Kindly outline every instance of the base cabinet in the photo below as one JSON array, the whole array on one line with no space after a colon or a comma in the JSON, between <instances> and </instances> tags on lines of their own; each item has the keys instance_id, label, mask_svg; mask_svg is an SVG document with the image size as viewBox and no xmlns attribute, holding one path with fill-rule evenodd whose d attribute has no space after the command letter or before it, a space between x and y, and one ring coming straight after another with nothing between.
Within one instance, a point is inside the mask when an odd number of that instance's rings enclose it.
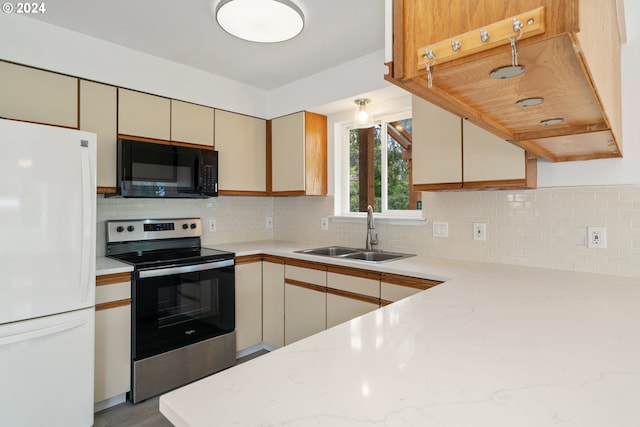
<instances>
[{"instance_id":1,"label":"base cabinet","mask_svg":"<svg viewBox=\"0 0 640 427\"><path fill-rule=\"evenodd\" d=\"M418 278L392 274L383 273L381 279L381 306L390 304L442 283L442 282L434 280Z\"/></svg>"},{"instance_id":2,"label":"base cabinet","mask_svg":"<svg viewBox=\"0 0 640 427\"><path fill-rule=\"evenodd\" d=\"M355 318L379 308L380 300L380 273L344 267L329 266L327 276L327 328L331 327Z\"/></svg>"},{"instance_id":3,"label":"base cabinet","mask_svg":"<svg viewBox=\"0 0 640 427\"><path fill-rule=\"evenodd\" d=\"M285 283L285 345L287 345L322 331L326 329L326 292L317 289L313 289L287 283Z\"/></svg>"},{"instance_id":4,"label":"base cabinet","mask_svg":"<svg viewBox=\"0 0 640 427\"><path fill-rule=\"evenodd\" d=\"M239 256L236 260L235 275L235 284L236 316L235 320L236 340L236 352L262 343L262 263L259 258L255 261L251 262L244 261Z\"/></svg>"},{"instance_id":5,"label":"base cabinet","mask_svg":"<svg viewBox=\"0 0 640 427\"><path fill-rule=\"evenodd\" d=\"M94 399L95 403L126 393L130 390L131 334L131 290L130 273L119 273L109 275L97 276L96 281L95 346Z\"/></svg>"},{"instance_id":6,"label":"base cabinet","mask_svg":"<svg viewBox=\"0 0 640 427\"><path fill-rule=\"evenodd\" d=\"M263 259L262 268L262 290L263 294L262 303L263 328L262 333L263 343L270 348L275 349L284 346L284 327L285 311L284 307L285 295L284 272L284 260L278 260Z\"/></svg>"},{"instance_id":7,"label":"base cabinet","mask_svg":"<svg viewBox=\"0 0 640 427\"><path fill-rule=\"evenodd\" d=\"M329 328L348 321L375 310L379 308L379 300L373 301L367 301L360 298L356 295L341 294L328 291L327 296L327 328Z\"/></svg>"},{"instance_id":8,"label":"base cabinet","mask_svg":"<svg viewBox=\"0 0 640 427\"><path fill-rule=\"evenodd\" d=\"M294 260L287 260L285 266L285 345L289 344L326 329L326 268L321 264L301 262Z\"/></svg>"}]
</instances>

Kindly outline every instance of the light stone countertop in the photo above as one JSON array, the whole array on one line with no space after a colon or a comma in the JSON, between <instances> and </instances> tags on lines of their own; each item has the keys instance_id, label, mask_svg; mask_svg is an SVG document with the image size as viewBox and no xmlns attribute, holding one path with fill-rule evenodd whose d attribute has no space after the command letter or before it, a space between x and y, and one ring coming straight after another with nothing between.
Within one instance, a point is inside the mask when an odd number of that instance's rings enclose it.
<instances>
[{"instance_id":1,"label":"light stone countertop","mask_svg":"<svg viewBox=\"0 0 640 427\"><path fill-rule=\"evenodd\" d=\"M106 257L96 257L96 276L99 276L126 272L130 272L134 269L132 265L110 258Z\"/></svg>"},{"instance_id":2,"label":"light stone countertop","mask_svg":"<svg viewBox=\"0 0 640 427\"><path fill-rule=\"evenodd\" d=\"M160 397L160 410L175 426L368 426L533 427L564 425L587 427L640 426L640 279L507 265L451 260L420 256L377 265L354 261L333 261L329 258L296 254L291 251L313 247L299 243L263 241L214 246L241 255L265 253L416 276L447 281L438 286L169 393Z\"/></svg>"}]
</instances>

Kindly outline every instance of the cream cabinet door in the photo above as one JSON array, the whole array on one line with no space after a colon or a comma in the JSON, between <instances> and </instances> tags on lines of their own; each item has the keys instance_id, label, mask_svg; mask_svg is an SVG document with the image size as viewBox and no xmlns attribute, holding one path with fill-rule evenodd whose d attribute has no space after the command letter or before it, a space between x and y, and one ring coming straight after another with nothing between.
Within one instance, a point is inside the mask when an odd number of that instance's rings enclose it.
<instances>
[{"instance_id":1,"label":"cream cabinet door","mask_svg":"<svg viewBox=\"0 0 640 427\"><path fill-rule=\"evenodd\" d=\"M214 144L214 109L209 107L194 104L175 100L171 100L171 141L201 145L207 147L212 148Z\"/></svg>"},{"instance_id":2,"label":"cream cabinet door","mask_svg":"<svg viewBox=\"0 0 640 427\"><path fill-rule=\"evenodd\" d=\"M78 128L78 79L73 77L0 61L0 117L39 123Z\"/></svg>"},{"instance_id":3,"label":"cream cabinet door","mask_svg":"<svg viewBox=\"0 0 640 427\"><path fill-rule=\"evenodd\" d=\"M131 353L130 342L131 320L131 307L127 305L96 311L95 316L96 331L95 342L95 368L94 399L96 403L130 391L130 373Z\"/></svg>"},{"instance_id":4,"label":"cream cabinet door","mask_svg":"<svg viewBox=\"0 0 640 427\"><path fill-rule=\"evenodd\" d=\"M110 275L96 277L95 345L94 388L94 402L99 402L126 393L130 390L131 336L131 289L130 274L125 273Z\"/></svg>"},{"instance_id":5,"label":"cream cabinet door","mask_svg":"<svg viewBox=\"0 0 640 427\"><path fill-rule=\"evenodd\" d=\"M326 329L326 292L324 292L295 285L289 283L285 283L285 345L289 344L317 333Z\"/></svg>"},{"instance_id":6,"label":"cream cabinet door","mask_svg":"<svg viewBox=\"0 0 640 427\"><path fill-rule=\"evenodd\" d=\"M236 265L235 270L235 281L236 315L235 319L236 341L236 351L243 350L262 342L262 261Z\"/></svg>"},{"instance_id":7,"label":"cream cabinet door","mask_svg":"<svg viewBox=\"0 0 640 427\"><path fill-rule=\"evenodd\" d=\"M526 155L524 150L503 140L466 120L463 120L463 139L464 143L463 166L464 182L485 181L510 180L515 179L522 180L526 178Z\"/></svg>"},{"instance_id":8,"label":"cream cabinet door","mask_svg":"<svg viewBox=\"0 0 640 427\"><path fill-rule=\"evenodd\" d=\"M305 191L305 112L297 113L277 118L272 120L272 192L289 191Z\"/></svg>"},{"instance_id":9,"label":"cream cabinet door","mask_svg":"<svg viewBox=\"0 0 640 427\"><path fill-rule=\"evenodd\" d=\"M327 275L326 270L286 264L285 269L285 345L289 344L326 329L326 279Z\"/></svg>"},{"instance_id":10,"label":"cream cabinet door","mask_svg":"<svg viewBox=\"0 0 640 427\"><path fill-rule=\"evenodd\" d=\"M285 296L284 289L284 264L263 261L262 265L263 271L262 281L263 291L262 309L263 321L263 343L274 349L284 346L284 300Z\"/></svg>"},{"instance_id":11,"label":"cream cabinet door","mask_svg":"<svg viewBox=\"0 0 640 427\"><path fill-rule=\"evenodd\" d=\"M219 154L219 190L228 194L266 193L266 120L220 110L215 110L215 146Z\"/></svg>"},{"instance_id":12,"label":"cream cabinet door","mask_svg":"<svg viewBox=\"0 0 640 427\"><path fill-rule=\"evenodd\" d=\"M370 312L379 308L379 303L372 302L335 294L329 291L327 294L327 328L329 328L345 322Z\"/></svg>"},{"instance_id":13,"label":"cream cabinet door","mask_svg":"<svg viewBox=\"0 0 640 427\"><path fill-rule=\"evenodd\" d=\"M171 99L120 88L118 90L118 134L149 138L169 141L171 136L170 130L171 118Z\"/></svg>"},{"instance_id":14,"label":"cream cabinet door","mask_svg":"<svg viewBox=\"0 0 640 427\"><path fill-rule=\"evenodd\" d=\"M462 178L462 160L461 119L454 115L420 98L412 96L412 104L413 140L412 144L413 172L413 185L430 184L448 184L457 183L461 188Z\"/></svg>"},{"instance_id":15,"label":"cream cabinet door","mask_svg":"<svg viewBox=\"0 0 640 427\"><path fill-rule=\"evenodd\" d=\"M117 177L116 164L117 129L117 87L81 80L80 85L80 129L96 133L97 137L97 187L108 187L115 190Z\"/></svg>"}]
</instances>

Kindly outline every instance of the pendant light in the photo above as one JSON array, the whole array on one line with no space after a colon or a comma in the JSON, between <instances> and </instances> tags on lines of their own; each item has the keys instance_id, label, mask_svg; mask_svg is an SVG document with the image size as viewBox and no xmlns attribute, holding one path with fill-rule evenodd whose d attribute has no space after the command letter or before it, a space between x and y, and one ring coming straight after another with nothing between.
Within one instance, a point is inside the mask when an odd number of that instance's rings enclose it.
<instances>
[{"instance_id":1,"label":"pendant light","mask_svg":"<svg viewBox=\"0 0 640 427\"><path fill-rule=\"evenodd\" d=\"M290 0L221 0L216 7L215 12L217 22L225 31L234 36L249 41L263 43L272 43L285 41L296 37L302 30L304 26L304 16L301 10Z\"/></svg>"},{"instance_id":2,"label":"pendant light","mask_svg":"<svg viewBox=\"0 0 640 427\"><path fill-rule=\"evenodd\" d=\"M365 105L372 101L370 99L360 98L362 99L357 99L353 102L357 105L354 117L354 126L357 128L368 128L374 126L373 116L367 110Z\"/></svg>"}]
</instances>

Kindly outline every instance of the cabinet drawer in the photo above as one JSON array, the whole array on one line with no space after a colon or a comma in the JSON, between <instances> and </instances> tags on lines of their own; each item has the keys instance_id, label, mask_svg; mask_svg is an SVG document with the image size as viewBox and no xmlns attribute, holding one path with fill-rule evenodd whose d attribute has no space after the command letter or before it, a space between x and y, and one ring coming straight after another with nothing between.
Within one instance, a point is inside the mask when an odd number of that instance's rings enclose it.
<instances>
[{"instance_id":1,"label":"cabinet drawer","mask_svg":"<svg viewBox=\"0 0 640 427\"><path fill-rule=\"evenodd\" d=\"M422 291L422 289L415 288L398 285L382 282L381 285L381 299L386 301L395 302L415 294Z\"/></svg>"},{"instance_id":2,"label":"cabinet drawer","mask_svg":"<svg viewBox=\"0 0 640 427\"><path fill-rule=\"evenodd\" d=\"M319 286L326 286L326 279L327 275L326 271L300 267L296 266L289 265L285 265L285 278L301 282L318 285Z\"/></svg>"},{"instance_id":3,"label":"cabinet drawer","mask_svg":"<svg viewBox=\"0 0 640 427\"><path fill-rule=\"evenodd\" d=\"M96 287L96 304L101 304L120 300L131 299L131 286L130 282L124 282L122 283L118 283L99 286Z\"/></svg>"},{"instance_id":4,"label":"cabinet drawer","mask_svg":"<svg viewBox=\"0 0 640 427\"><path fill-rule=\"evenodd\" d=\"M337 289L378 298L380 297L380 284L379 280L340 274L332 272L327 272L327 286L331 288Z\"/></svg>"},{"instance_id":5,"label":"cabinet drawer","mask_svg":"<svg viewBox=\"0 0 640 427\"><path fill-rule=\"evenodd\" d=\"M407 297L424 290L428 289L441 283L440 281L384 273L381 279L381 300L383 301L394 302Z\"/></svg>"}]
</instances>

